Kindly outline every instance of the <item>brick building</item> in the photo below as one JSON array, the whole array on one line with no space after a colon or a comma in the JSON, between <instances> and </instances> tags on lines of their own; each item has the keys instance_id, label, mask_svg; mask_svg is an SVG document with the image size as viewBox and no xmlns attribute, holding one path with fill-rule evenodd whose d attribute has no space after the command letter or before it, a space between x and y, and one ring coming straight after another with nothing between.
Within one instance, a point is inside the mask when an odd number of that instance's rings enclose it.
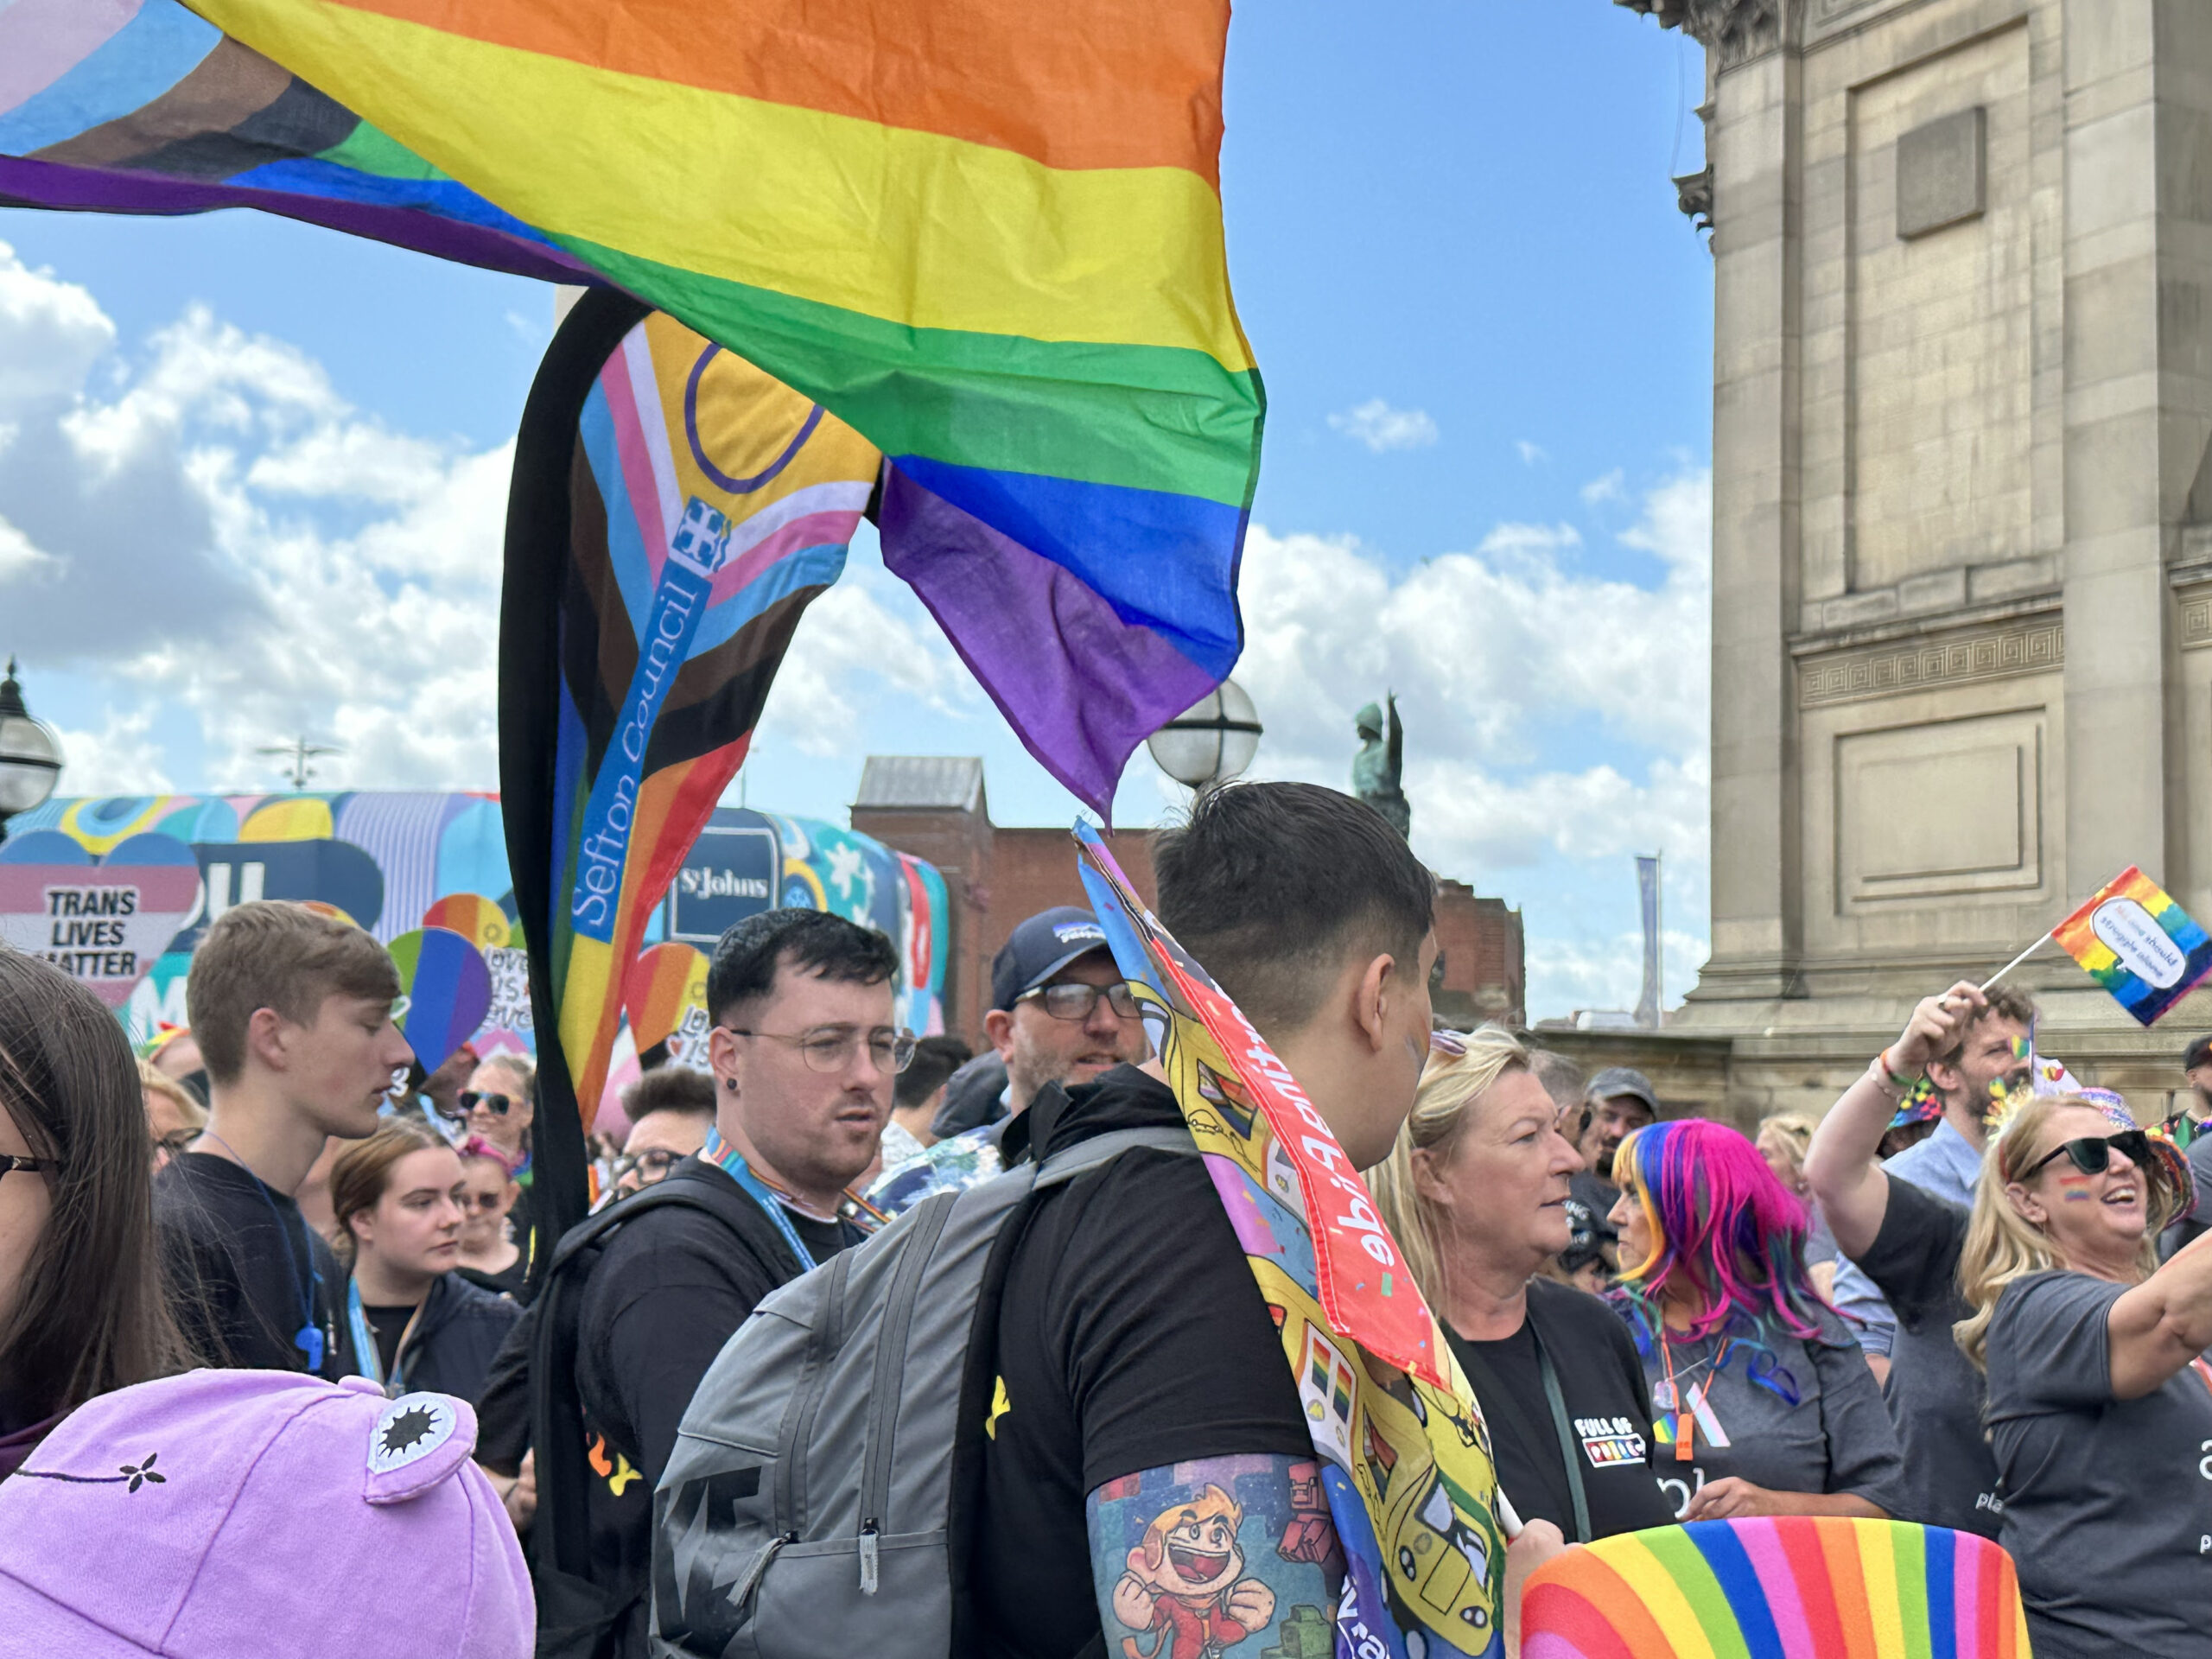
<instances>
[{"instance_id":1,"label":"brick building","mask_svg":"<svg viewBox=\"0 0 2212 1659\"><path fill-rule=\"evenodd\" d=\"M934 865L946 880L950 899L950 956L945 992L946 1028L981 1045L981 1016L988 1009L990 963L1012 928L1031 914L1056 905L1085 905L1073 842L1065 828L1014 828L994 825L989 817L982 761L975 757L868 757L851 811L851 828ZM1446 879L1440 888L1437 926L1445 967L1435 1000L1439 1013L1459 1025L1492 1019L1517 1026L1524 1018L1523 945L1520 914L1498 899L1478 897L1466 884ZM1123 829L1109 837L1109 847L1141 897L1150 905L1154 893L1148 829Z\"/></svg>"}]
</instances>

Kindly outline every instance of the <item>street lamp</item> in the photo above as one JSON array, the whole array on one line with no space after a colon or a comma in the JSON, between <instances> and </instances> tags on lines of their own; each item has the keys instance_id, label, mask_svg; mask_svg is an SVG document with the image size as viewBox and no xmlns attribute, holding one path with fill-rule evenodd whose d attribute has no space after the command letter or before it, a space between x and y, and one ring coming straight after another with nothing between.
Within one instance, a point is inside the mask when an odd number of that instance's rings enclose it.
<instances>
[{"instance_id":1,"label":"street lamp","mask_svg":"<svg viewBox=\"0 0 2212 1659\"><path fill-rule=\"evenodd\" d=\"M29 715L16 677L17 664L11 655L5 679L0 679L0 840L4 840L8 818L41 805L53 793L62 764L61 747L51 729Z\"/></svg>"},{"instance_id":2,"label":"street lamp","mask_svg":"<svg viewBox=\"0 0 2212 1659\"><path fill-rule=\"evenodd\" d=\"M1147 747L1154 760L1171 778L1201 794L1241 774L1252 763L1262 730L1255 704L1243 688L1226 679L1217 688L1181 715L1162 726L1147 739Z\"/></svg>"}]
</instances>

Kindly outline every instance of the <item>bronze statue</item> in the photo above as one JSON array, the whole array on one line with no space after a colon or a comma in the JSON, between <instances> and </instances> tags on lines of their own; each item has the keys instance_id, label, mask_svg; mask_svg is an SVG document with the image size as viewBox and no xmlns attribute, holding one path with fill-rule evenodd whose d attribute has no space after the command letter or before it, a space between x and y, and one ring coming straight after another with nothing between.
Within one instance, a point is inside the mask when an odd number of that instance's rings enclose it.
<instances>
[{"instance_id":1,"label":"bronze statue","mask_svg":"<svg viewBox=\"0 0 2212 1659\"><path fill-rule=\"evenodd\" d=\"M1402 729L1393 695L1386 696L1387 721L1384 709L1370 702L1355 715L1355 728L1363 743L1351 765L1355 795L1371 806L1403 836L1409 836L1410 805L1402 790Z\"/></svg>"}]
</instances>

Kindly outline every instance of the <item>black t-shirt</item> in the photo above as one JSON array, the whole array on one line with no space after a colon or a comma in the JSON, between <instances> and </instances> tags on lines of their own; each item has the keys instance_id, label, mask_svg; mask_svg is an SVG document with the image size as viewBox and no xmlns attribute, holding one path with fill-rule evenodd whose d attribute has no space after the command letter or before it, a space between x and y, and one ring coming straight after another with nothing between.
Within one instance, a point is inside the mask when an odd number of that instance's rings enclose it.
<instances>
[{"instance_id":1,"label":"black t-shirt","mask_svg":"<svg viewBox=\"0 0 2212 1659\"><path fill-rule=\"evenodd\" d=\"M327 1243L307 1223L291 1197L271 1191L243 1166L213 1154L188 1152L177 1155L153 1179L155 1208L174 1311L190 1344L207 1363L221 1368L310 1370L334 1380L344 1374L339 1349L337 1310L346 1277ZM321 1338L318 1368L294 1340L306 1325Z\"/></svg>"},{"instance_id":2,"label":"black t-shirt","mask_svg":"<svg viewBox=\"0 0 2212 1659\"><path fill-rule=\"evenodd\" d=\"M1643 1366L1625 1325L1602 1300L1567 1285L1536 1278L1528 1287L1529 1316L1513 1337L1476 1343L1446 1332L1491 1428L1499 1483L1523 1521L1541 1518L1554 1522L1571 1542L1578 1540L1562 1447L1542 1380L1537 1343L1553 1362L1581 1472L1592 1539L1673 1523L1674 1514L1649 1465L1647 1436L1653 1415Z\"/></svg>"},{"instance_id":3,"label":"black t-shirt","mask_svg":"<svg viewBox=\"0 0 2212 1659\"><path fill-rule=\"evenodd\" d=\"M505 1269L493 1274L462 1264L452 1269L467 1282L498 1295L506 1295L518 1301L524 1300L530 1257L525 1249Z\"/></svg>"},{"instance_id":4,"label":"black t-shirt","mask_svg":"<svg viewBox=\"0 0 2212 1659\"><path fill-rule=\"evenodd\" d=\"M681 1419L703 1376L734 1332L787 1275L760 1261L721 1221L690 1205L650 1209L614 1233L592 1271L578 1309L576 1382L585 1410L593 1577L601 1586L643 1585L651 1562L651 1497L674 1447ZM843 1223L823 1223L786 1209L785 1215L817 1265L861 1238L859 1230ZM624 1625L619 1653L640 1656L646 1652L646 1611L642 1603ZM722 1170L693 1158L678 1164L667 1179L733 1183Z\"/></svg>"},{"instance_id":5,"label":"black t-shirt","mask_svg":"<svg viewBox=\"0 0 2212 1659\"><path fill-rule=\"evenodd\" d=\"M1086 1497L1109 1479L1178 1462L1238 1453L1312 1455L1312 1442L1274 1325L1201 1158L1139 1148L1043 1195L1007 1266L996 1341L996 1387L1005 1390L983 1448L983 1491L974 1545L975 1615L982 1654L1058 1659L1103 1641L1086 1533ZM1062 1098L1049 1092L1016 1122L1039 1157L1109 1128L1180 1125L1183 1116L1166 1086L1126 1065Z\"/></svg>"},{"instance_id":6,"label":"black t-shirt","mask_svg":"<svg viewBox=\"0 0 2212 1659\"><path fill-rule=\"evenodd\" d=\"M1874 1243L1856 1262L1887 1300L1897 1319L1885 1398L1903 1453L1902 1502L1897 1518L1999 1537L2003 1512L1997 1465L1982 1428L1986 1381L1955 1343L1952 1326L1974 1311L1958 1291L1957 1271L1969 1213L1892 1174L1884 1222Z\"/></svg>"}]
</instances>

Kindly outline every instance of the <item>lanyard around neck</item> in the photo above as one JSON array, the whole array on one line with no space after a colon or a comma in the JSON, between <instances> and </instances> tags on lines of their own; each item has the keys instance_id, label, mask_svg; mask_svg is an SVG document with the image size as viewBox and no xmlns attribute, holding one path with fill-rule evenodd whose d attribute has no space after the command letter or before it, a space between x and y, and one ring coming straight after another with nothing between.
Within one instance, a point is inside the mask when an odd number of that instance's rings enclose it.
<instances>
[{"instance_id":1,"label":"lanyard around neck","mask_svg":"<svg viewBox=\"0 0 2212 1659\"><path fill-rule=\"evenodd\" d=\"M710 1128L700 1154L702 1160L722 1170L764 1211L795 1254L803 1271L811 1270L817 1263L794 1229L782 1195L752 1170L741 1153L719 1135L718 1128Z\"/></svg>"},{"instance_id":2,"label":"lanyard around neck","mask_svg":"<svg viewBox=\"0 0 2212 1659\"><path fill-rule=\"evenodd\" d=\"M391 1398L405 1392L403 1375L408 1357L408 1348L428 1302L428 1295L415 1307L397 1345L390 1378L384 1376L381 1352L373 1331L368 1324L357 1282L349 1278L347 1287L349 1329L355 1351L357 1374L372 1382Z\"/></svg>"}]
</instances>

